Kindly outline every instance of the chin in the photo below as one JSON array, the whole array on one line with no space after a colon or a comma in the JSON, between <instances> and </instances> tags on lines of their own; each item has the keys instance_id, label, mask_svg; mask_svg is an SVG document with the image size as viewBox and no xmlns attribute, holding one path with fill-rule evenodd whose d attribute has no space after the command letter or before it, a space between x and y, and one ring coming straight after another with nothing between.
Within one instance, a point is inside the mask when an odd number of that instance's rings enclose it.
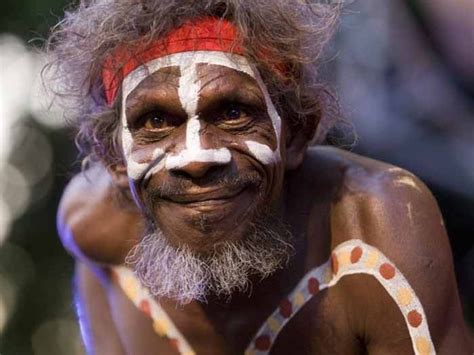
<instances>
[{"instance_id":1,"label":"chin","mask_svg":"<svg viewBox=\"0 0 474 355\"><path fill-rule=\"evenodd\" d=\"M196 252L206 253L215 251L219 244L230 242L236 242L244 238L249 227L260 209L259 191L251 187L247 187L226 196L212 196L200 198L193 197L193 200L177 201L166 199L161 200L154 204L154 217L157 227L164 232L170 244L178 247L186 245Z\"/></svg>"}]
</instances>

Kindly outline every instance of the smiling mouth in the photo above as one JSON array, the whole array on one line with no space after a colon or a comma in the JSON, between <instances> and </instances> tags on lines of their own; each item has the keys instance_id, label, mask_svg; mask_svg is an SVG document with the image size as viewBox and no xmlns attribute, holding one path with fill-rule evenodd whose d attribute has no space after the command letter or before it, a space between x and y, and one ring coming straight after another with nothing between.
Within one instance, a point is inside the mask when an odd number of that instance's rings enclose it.
<instances>
[{"instance_id":1,"label":"smiling mouth","mask_svg":"<svg viewBox=\"0 0 474 355\"><path fill-rule=\"evenodd\" d=\"M201 207L222 205L230 202L243 193L247 186L242 186L232 189L225 189L221 188L203 191L183 193L165 196L163 199L170 202L182 205L186 207Z\"/></svg>"}]
</instances>

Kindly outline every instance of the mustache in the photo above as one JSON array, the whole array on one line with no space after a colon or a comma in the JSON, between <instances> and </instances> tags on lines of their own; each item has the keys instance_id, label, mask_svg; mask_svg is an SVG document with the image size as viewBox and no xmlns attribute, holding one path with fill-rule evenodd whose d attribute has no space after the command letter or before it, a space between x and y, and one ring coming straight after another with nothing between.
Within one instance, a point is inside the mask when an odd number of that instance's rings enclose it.
<instances>
[{"instance_id":1,"label":"mustache","mask_svg":"<svg viewBox=\"0 0 474 355\"><path fill-rule=\"evenodd\" d=\"M149 186L147 195L149 202L153 203L157 199L161 199L175 195L184 195L197 187L200 188L208 188L236 190L251 187L258 189L262 183L263 180L261 175L257 172L246 172L237 175L221 174L203 179L191 179L181 175L172 175L158 185Z\"/></svg>"}]
</instances>

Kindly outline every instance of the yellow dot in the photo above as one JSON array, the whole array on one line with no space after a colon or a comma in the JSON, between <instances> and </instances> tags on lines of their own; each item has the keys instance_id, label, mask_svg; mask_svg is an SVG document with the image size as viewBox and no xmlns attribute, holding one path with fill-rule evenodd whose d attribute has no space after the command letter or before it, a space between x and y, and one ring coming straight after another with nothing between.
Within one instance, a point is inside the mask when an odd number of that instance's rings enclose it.
<instances>
[{"instance_id":1,"label":"yellow dot","mask_svg":"<svg viewBox=\"0 0 474 355\"><path fill-rule=\"evenodd\" d=\"M410 304L412 302L413 298L412 292L407 288L400 288L397 292L396 298L398 303L404 306L406 306Z\"/></svg>"},{"instance_id":2,"label":"yellow dot","mask_svg":"<svg viewBox=\"0 0 474 355\"><path fill-rule=\"evenodd\" d=\"M365 261L365 266L368 268L373 268L377 265L379 257L379 253L377 251L371 250L373 251L370 251Z\"/></svg>"},{"instance_id":3,"label":"yellow dot","mask_svg":"<svg viewBox=\"0 0 474 355\"><path fill-rule=\"evenodd\" d=\"M273 333L276 333L281 329L281 325L279 321L273 317L270 317L267 322L268 326Z\"/></svg>"},{"instance_id":4,"label":"yellow dot","mask_svg":"<svg viewBox=\"0 0 474 355\"><path fill-rule=\"evenodd\" d=\"M245 355L255 355L256 353L256 351L252 349L247 350L245 351Z\"/></svg>"},{"instance_id":5,"label":"yellow dot","mask_svg":"<svg viewBox=\"0 0 474 355\"><path fill-rule=\"evenodd\" d=\"M162 319L156 319L153 323L153 327L156 333L161 336L168 334L169 330L169 325L166 319L160 318Z\"/></svg>"},{"instance_id":6,"label":"yellow dot","mask_svg":"<svg viewBox=\"0 0 474 355\"><path fill-rule=\"evenodd\" d=\"M299 307L303 305L305 302L305 298L302 292L297 292L294 297L294 302L295 306Z\"/></svg>"},{"instance_id":7,"label":"yellow dot","mask_svg":"<svg viewBox=\"0 0 474 355\"><path fill-rule=\"evenodd\" d=\"M122 286L124 291L128 298L132 300L136 300L138 296L139 285L138 285L137 281L134 277L130 276L125 276L122 280Z\"/></svg>"},{"instance_id":8,"label":"yellow dot","mask_svg":"<svg viewBox=\"0 0 474 355\"><path fill-rule=\"evenodd\" d=\"M328 284L332 279L334 275L333 274L332 269L330 264L327 268L325 268L323 276L323 282L326 284Z\"/></svg>"},{"instance_id":9,"label":"yellow dot","mask_svg":"<svg viewBox=\"0 0 474 355\"><path fill-rule=\"evenodd\" d=\"M415 345L416 343L416 348L421 355L426 355L430 354L431 348L430 344L426 338L424 337L418 337L416 340Z\"/></svg>"},{"instance_id":10,"label":"yellow dot","mask_svg":"<svg viewBox=\"0 0 474 355\"><path fill-rule=\"evenodd\" d=\"M193 351L189 350L185 352L183 352L183 355L195 355L195 352Z\"/></svg>"},{"instance_id":11,"label":"yellow dot","mask_svg":"<svg viewBox=\"0 0 474 355\"><path fill-rule=\"evenodd\" d=\"M339 268L343 268L350 264L350 252L340 252L337 257L338 257Z\"/></svg>"}]
</instances>

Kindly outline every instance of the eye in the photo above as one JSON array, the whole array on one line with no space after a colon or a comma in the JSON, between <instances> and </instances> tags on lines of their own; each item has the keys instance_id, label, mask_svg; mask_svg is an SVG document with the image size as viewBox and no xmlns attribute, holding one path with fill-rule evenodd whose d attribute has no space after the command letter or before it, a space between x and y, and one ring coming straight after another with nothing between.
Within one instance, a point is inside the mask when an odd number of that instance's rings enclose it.
<instances>
[{"instance_id":1,"label":"eye","mask_svg":"<svg viewBox=\"0 0 474 355\"><path fill-rule=\"evenodd\" d=\"M157 132L166 131L170 129L174 128L178 126L182 123L180 118L170 114L160 111L155 111L150 112L143 115L139 118L134 126L135 129L143 129L149 131L153 131Z\"/></svg>"},{"instance_id":2,"label":"eye","mask_svg":"<svg viewBox=\"0 0 474 355\"><path fill-rule=\"evenodd\" d=\"M244 113L240 106L234 105L232 105L226 109L224 113L224 119L227 120L237 120L241 118Z\"/></svg>"},{"instance_id":3,"label":"eye","mask_svg":"<svg viewBox=\"0 0 474 355\"><path fill-rule=\"evenodd\" d=\"M149 129L158 129L165 128L166 126L166 121L164 117L158 114L153 114L148 117L144 123L144 128Z\"/></svg>"}]
</instances>

